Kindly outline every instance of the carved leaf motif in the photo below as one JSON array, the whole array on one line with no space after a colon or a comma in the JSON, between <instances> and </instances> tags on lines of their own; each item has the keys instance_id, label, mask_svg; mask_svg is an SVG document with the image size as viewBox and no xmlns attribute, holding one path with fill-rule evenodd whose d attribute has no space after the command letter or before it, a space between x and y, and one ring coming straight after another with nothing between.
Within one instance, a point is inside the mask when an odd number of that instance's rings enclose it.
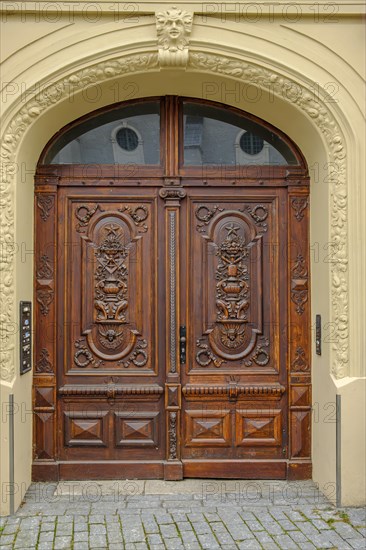
<instances>
[{"instance_id":1,"label":"carved leaf motif","mask_svg":"<svg viewBox=\"0 0 366 550\"><path fill-rule=\"evenodd\" d=\"M38 289L36 293L36 299L37 301L40 305L40 310L42 314L42 315L46 316L49 312L49 307L52 302L54 298L54 292L53 290L45 289Z\"/></svg>"},{"instance_id":2,"label":"carved leaf motif","mask_svg":"<svg viewBox=\"0 0 366 550\"><path fill-rule=\"evenodd\" d=\"M54 207L54 199L55 201L54 195L49 195L39 194L37 197L37 205L38 207L41 211L41 219L46 222L48 218L49 218L51 209Z\"/></svg>"},{"instance_id":3,"label":"carved leaf motif","mask_svg":"<svg viewBox=\"0 0 366 550\"><path fill-rule=\"evenodd\" d=\"M35 371L38 373L53 373L53 368L51 363L49 360L49 353L47 349L46 348L42 348L40 354L40 356L35 366Z\"/></svg>"},{"instance_id":4,"label":"carved leaf motif","mask_svg":"<svg viewBox=\"0 0 366 550\"><path fill-rule=\"evenodd\" d=\"M292 275L291 282L291 299L296 305L296 312L301 316L304 312L304 306L308 299L308 272L305 259L300 253L297 257L291 271Z\"/></svg>"},{"instance_id":5,"label":"carved leaf motif","mask_svg":"<svg viewBox=\"0 0 366 550\"><path fill-rule=\"evenodd\" d=\"M305 356L305 350L301 347L297 347L295 357L293 361L291 366L291 370L294 372L306 372L310 370L310 366Z\"/></svg>"},{"instance_id":6,"label":"carved leaf motif","mask_svg":"<svg viewBox=\"0 0 366 550\"><path fill-rule=\"evenodd\" d=\"M295 212L295 217L299 222L303 219L304 215L304 212L308 205L308 198L306 197L295 197L291 199L291 205L293 209Z\"/></svg>"},{"instance_id":7,"label":"carved leaf motif","mask_svg":"<svg viewBox=\"0 0 366 550\"><path fill-rule=\"evenodd\" d=\"M173 460L177 459L177 414L174 410L174 412L169 412L169 460Z\"/></svg>"},{"instance_id":8,"label":"carved leaf motif","mask_svg":"<svg viewBox=\"0 0 366 550\"><path fill-rule=\"evenodd\" d=\"M42 255L38 263L37 271L36 275L37 279L52 279L54 271L53 272L53 267L50 258L46 255Z\"/></svg>"}]
</instances>

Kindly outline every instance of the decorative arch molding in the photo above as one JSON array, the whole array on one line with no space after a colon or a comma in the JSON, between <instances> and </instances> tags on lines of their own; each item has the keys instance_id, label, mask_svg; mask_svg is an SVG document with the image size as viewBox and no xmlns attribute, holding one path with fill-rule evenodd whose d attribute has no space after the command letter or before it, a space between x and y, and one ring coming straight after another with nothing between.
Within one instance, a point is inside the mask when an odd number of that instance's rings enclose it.
<instances>
[{"instance_id":1,"label":"decorative arch molding","mask_svg":"<svg viewBox=\"0 0 366 550\"><path fill-rule=\"evenodd\" d=\"M348 374L349 356L349 323L348 258L346 159L345 146L341 129L337 119L324 101L314 95L310 88L310 83L300 83L297 76L292 78L281 73L279 69L269 69L255 63L223 54L210 54L191 48L186 71L220 75L248 84L254 85L294 104L314 123L327 144L330 160L337 168L329 179L330 221L330 238L334 248L331 283L331 321L335 329L335 341L333 347L331 371L335 378L342 378ZM18 108L5 130L1 143L1 215L0 291L2 298L2 309L0 317L1 343L0 360L1 380L10 385L15 376L15 340L17 332L15 325L15 285L14 280L16 247L15 238L14 196L13 191L16 181L16 166L18 149L26 132L38 117L42 116L46 110L87 86L133 73L141 73L159 70L158 54L154 52L125 55L113 60L100 62L84 68L80 68L60 77L24 104L19 101Z\"/></svg>"}]
</instances>

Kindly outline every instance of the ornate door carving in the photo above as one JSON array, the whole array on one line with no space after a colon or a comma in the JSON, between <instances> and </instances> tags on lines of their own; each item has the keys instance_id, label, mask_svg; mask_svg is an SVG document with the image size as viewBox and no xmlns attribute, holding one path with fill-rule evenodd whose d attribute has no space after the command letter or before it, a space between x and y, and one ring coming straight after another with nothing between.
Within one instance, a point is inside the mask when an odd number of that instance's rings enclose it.
<instances>
[{"instance_id":1,"label":"ornate door carving","mask_svg":"<svg viewBox=\"0 0 366 550\"><path fill-rule=\"evenodd\" d=\"M213 477L297 479L311 476L310 440L311 396L309 334L309 284L308 227L309 205L306 172L298 166L263 167L263 180L252 175L232 177L213 173L204 180L199 169L179 165L178 101L171 97L165 100L165 167L144 167L141 177L115 177L111 166L93 170L85 178L84 167L41 166L36 183L35 214L36 224L34 402L35 453L33 475L36 480L111 478L152 478Z\"/></svg>"}]
</instances>

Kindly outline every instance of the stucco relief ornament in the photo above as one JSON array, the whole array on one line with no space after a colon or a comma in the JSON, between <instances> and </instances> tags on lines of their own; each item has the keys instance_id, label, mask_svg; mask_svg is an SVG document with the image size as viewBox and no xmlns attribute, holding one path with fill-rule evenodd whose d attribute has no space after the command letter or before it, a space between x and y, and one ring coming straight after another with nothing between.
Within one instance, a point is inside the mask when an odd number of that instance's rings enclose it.
<instances>
[{"instance_id":1,"label":"stucco relief ornament","mask_svg":"<svg viewBox=\"0 0 366 550\"><path fill-rule=\"evenodd\" d=\"M337 379L347 375L349 362L348 302L348 208L345 143L336 117L329 109L329 105L324 97L315 96L309 87L297 79L288 78L281 73L244 60L231 57L221 53L211 54L200 51L189 51L189 67L192 72L198 71L213 75L219 74L253 84L293 103L310 118L324 136L328 146L330 161L337 166L336 177L329 180L330 212L331 219L330 232L331 241L338 245L333 256L331 287L332 299L332 319L337 337L333 345L333 356L332 373ZM140 72L155 71L161 64L161 56L152 51L139 54L125 55L119 58L96 63L90 67L83 67L68 74L60 75L58 79L25 102L21 101L13 108L17 110L8 123L3 124L4 132L1 143L0 158L0 192L0 294L2 298L0 313L0 334L1 338L0 361L0 379L11 383L15 376L15 339L13 330L15 315L15 258L14 193L19 147L27 130L39 116L43 115L52 105L70 97L70 91L76 93L92 83L102 82L110 78ZM165 50L169 60L169 39L166 47L161 43L161 50ZM189 33L185 32L186 47L187 51ZM163 32L159 30L159 50Z\"/></svg>"},{"instance_id":2,"label":"stucco relief ornament","mask_svg":"<svg viewBox=\"0 0 366 550\"><path fill-rule=\"evenodd\" d=\"M156 13L156 24L158 39L158 56L160 67L180 67L184 68L187 66L189 53L188 50L189 42L189 38L192 28L193 14L173 6L172 8L164 12Z\"/></svg>"}]
</instances>

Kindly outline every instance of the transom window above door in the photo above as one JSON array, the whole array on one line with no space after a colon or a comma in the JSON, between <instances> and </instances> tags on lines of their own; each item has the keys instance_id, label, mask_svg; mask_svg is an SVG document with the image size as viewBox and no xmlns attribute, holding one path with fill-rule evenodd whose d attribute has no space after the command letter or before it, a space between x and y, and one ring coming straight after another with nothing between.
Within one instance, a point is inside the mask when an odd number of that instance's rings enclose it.
<instances>
[{"instance_id":1,"label":"transom window above door","mask_svg":"<svg viewBox=\"0 0 366 550\"><path fill-rule=\"evenodd\" d=\"M123 103L99 110L80 119L60 131L50 142L41 158L41 164L82 165L138 165L155 170L159 167L176 166L170 172L191 172L196 167L218 166L239 167L244 165L269 166L298 166L304 163L295 146L284 134L254 116L234 108L207 101L169 96L162 98L152 98Z\"/></svg>"}]
</instances>

